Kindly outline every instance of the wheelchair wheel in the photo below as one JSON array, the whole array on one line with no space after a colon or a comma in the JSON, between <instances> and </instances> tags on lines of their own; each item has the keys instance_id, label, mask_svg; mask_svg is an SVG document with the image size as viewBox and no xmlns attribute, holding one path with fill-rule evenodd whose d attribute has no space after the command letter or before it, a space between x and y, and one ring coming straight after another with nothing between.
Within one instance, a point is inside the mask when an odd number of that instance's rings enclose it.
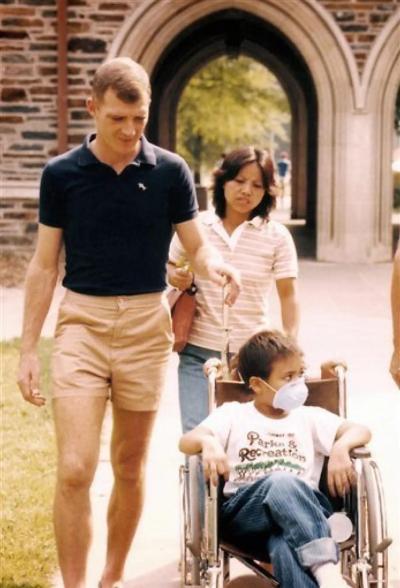
<instances>
[{"instance_id":1,"label":"wheelchair wheel","mask_svg":"<svg viewBox=\"0 0 400 588\"><path fill-rule=\"evenodd\" d=\"M221 570L219 567L209 567L205 572L201 580L201 588L223 588L224 585Z\"/></svg>"},{"instance_id":2,"label":"wheelchair wheel","mask_svg":"<svg viewBox=\"0 0 400 588\"><path fill-rule=\"evenodd\" d=\"M180 511L181 515L180 528L180 547L181 555L180 560L181 588L200 586L200 562L201 540L201 515L199 507L199 502L197 478L197 458L190 458L187 465L181 466L180 471Z\"/></svg>"},{"instance_id":3,"label":"wheelchair wheel","mask_svg":"<svg viewBox=\"0 0 400 588\"><path fill-rule=\"evenodd\" d=\"M357 585L361 588L388 588L388 560L387 549L391 542L387 536L385 503L380 474L377 464L372 459L362 459L359 474L359 482L357 490L357 521L356 554Z\"/></svg>"},{"instance_id":4,"label":"wheelchair wheel","mask_svg":"<svg viewBox=\"0 0 400 588\"><path fill-rule=\"evenodd\" d=\"M365 481L365 486L367 499L368 531L370 562L371 567L370 574L372 580L377 588L386 588L388 585L388 553L387 549L391 542L387 534L386 513L383 487L378 466L373 460L363 460L363 470Z\"/></svg>"}]
</instances>

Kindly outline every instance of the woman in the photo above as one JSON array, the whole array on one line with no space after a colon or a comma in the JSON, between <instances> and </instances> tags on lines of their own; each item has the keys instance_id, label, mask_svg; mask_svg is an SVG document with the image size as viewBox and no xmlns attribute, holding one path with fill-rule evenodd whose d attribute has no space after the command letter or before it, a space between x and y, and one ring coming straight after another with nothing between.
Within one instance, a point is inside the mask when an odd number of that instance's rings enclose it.
<instances>
[{"instance_id":1,"label":"woman","mask_svg":"<svg viewBox=\"0 0 400 588\"><path fill-rule=\"evenodd\" d=\"M240 295L234 306L229 309L230 351L235 352L255 331L269 328L268 299L274 282L276 283L280 304L283 331L293 336L297 335L299 316L296 282L297 272L297 255L291 235L283 225L269 219L269 214L275 203L275 198L271 192L270 162L266 152L252 147L246 147L229 152L214 173L213 203L216 211L206 211L200 214L200 220L211 243L221 254L225 261L230 263L241 272L242 286ZM222 297L221 289L209 281L196 276L194 281L198 287L196 313L188 343L179 355L179 391L182 426L184 434L198 425L208 415L208 399L207 382L203 372L203 364L208 358L219 356L223 346ZM183 290L190 286L194 277L190 271L181 267L185 252L175 234L171 244L168 267L168 278L171 285Z\"/></svg>"}]
</instances>

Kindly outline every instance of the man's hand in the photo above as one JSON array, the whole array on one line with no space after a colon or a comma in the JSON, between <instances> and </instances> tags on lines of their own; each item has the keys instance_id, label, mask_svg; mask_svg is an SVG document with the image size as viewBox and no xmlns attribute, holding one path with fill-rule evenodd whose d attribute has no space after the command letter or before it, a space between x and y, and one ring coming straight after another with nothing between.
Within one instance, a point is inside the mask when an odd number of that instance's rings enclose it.
<instances>
[{"instance_id":1,"label":"man's hand","mask_svg":"<svg viewBox=\"0 0 400 588\"><path fill-rule=\"evenodd\" d=\"M28 402L40 407L44 405L46 401L45 397L41 393L39 389L39 379L40 369L39 360L36 352L30 352L28 353L22 353L21 355L18 373L18 385L24 399Z\"/></svg>"},{"instance_id":2,"label":"man's hand","mask_svg":"<svg viewBox=\"0 0 400 588\"><path fill-rule=\"evenodd\" d=\"M398 351L394 351L392 355L390 366L390 372L393 378L393 379L399 388L400 388L400 352Z\"/></svg>"},{"instance_id":3,"label":"man's hand","mask_svg":"<svg viewBox=\"0 0 400 588\"><path fill-rule=\"evenodd\" d=\"M226 454L217 438L210 435L202 441L202 459L205 478L210 480L212 484L217 485L219 476L223 475L227 481L229 477L229 466Z\"/></svg>"},{"instance_id":4,"label":"man's hand","mask_svg":"<svg viewBox=\"0 0 400 588\"><path fill-rule=\"evenodd\" d=\"M232 266L220 261L211 261L207 263L207 268L209 279L222 287L228 284L228 288L226 288L227 294L226 292L225 303L231 306L234 304L240 292L241 284L240 273Z\"/></svg>"},{"instance_id":5,"label":"man's hand","mask_svg":"<svg viewBox=\"0 0 400 588\"><path fill-rule=\"evenodd\" d=\"M354 468L347 449L340 446L337 442L333 447L328 462L328 479L327 477L329 492L333 497L338 496L342 497L350 490L350 486L355 483L356 479Z\"/></svg>"}]
</instances>

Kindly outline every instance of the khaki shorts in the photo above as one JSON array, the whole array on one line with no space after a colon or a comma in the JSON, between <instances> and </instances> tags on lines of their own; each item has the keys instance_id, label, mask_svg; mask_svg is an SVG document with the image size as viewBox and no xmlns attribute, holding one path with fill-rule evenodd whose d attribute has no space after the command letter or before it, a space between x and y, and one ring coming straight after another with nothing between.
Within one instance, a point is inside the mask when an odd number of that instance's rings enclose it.
<instances>
[{"instance_id":1,"label":"khaki shorts","mask_svg":"<svg viewBox=\"0 0 400 588\"><path fill-rule=\"evenodd\" d=\"M119 408L137 411L156 411L165 381L167 365L172 346L171 321L169 307L164 293L157 293L129 296L89 296L67 291L59 310L52 361L53 387L53 398L86 396L110 398Z\"/></svg>"}]
</instances>

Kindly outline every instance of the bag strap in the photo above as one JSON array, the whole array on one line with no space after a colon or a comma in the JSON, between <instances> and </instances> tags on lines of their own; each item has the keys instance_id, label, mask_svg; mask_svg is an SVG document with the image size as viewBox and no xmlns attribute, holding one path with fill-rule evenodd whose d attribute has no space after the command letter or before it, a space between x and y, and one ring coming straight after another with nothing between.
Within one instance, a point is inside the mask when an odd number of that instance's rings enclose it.
<instances>
[{"instance_id":1,"label":"bag strap","mask_svg":"<svg viewBox=\"0 0 400 588\"><path fill-rule=\"evenodd\" d=\"M198 289L194 281L194 276L193 279L192 283L189 288L188 287L185 291L188 295L193 296L195 295Z\"/></svg>"}]
</instances>

